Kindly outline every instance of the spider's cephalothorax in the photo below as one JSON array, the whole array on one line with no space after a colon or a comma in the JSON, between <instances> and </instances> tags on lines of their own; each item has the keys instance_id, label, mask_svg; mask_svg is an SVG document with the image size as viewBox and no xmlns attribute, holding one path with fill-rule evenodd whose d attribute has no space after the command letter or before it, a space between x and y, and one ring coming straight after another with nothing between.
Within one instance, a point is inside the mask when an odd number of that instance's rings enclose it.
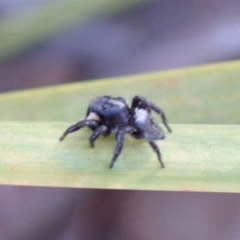
<instances>
[{"instance_id":1,"label":"spider's cephalothorax","mask_svg":"<svg viewBox=\"0 0 240 240\"><path fill-rule=\"evenodd\" d=\"M102 133L105 137L112 133L116 133L116 138L117 144L109 168L113 167L114 163L121 152L124 141L124 136L127 132L134 138L138 139L145 138L156 153L162 168L164 168L164 164L161 158L160 150L153 140L164 139L164 133L162 130L154 120L151 114L151 109L161 116L163 122L169 132L172 131L167 122L164 112L157 106L143 97L137 96L133 97L131 108L129 107L124 99L120 97L115 98L110 96L102 96L94 99L90 104L87 111L85 120L83 120L69 127L63 134L59 140L63 140L66 136L68 134L87 126L92 129L93 132L89 139L90 146L94 148L94 142Z\"/></svg>"}]
</instances>

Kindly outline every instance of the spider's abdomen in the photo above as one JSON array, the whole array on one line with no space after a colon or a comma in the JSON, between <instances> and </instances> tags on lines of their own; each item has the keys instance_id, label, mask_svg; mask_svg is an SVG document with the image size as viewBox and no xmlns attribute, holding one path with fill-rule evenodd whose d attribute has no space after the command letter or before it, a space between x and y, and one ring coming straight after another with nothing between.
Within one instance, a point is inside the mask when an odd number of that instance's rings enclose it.
<instances>
[{"instance_id":1,"label":"spider's abdomen","mask_svg":"<svg viewBox=\"0 0 240 240\"><path fill-rule=\"evenodd\" d=\"M124 108L123 109L115 108L117 109L106 110L106 112L101 116L104 118L104 122L108 125L112 127L114 127L128 125L129 120L129 116L128 109Z\"/></svg>"},{"instance_id":2,"label":"spider's abdomen","mask_svg":"<svg viewBox=\"0 0 240 240\"><path fill-rule=\"evenodd\" d=\"M121 126L128 125L130 117L130 111L124 99L122 98L115 98L108 96L102 96L104 97L99 97L93 100L91 104L90 105L88 112L93 112L97 114L100 118L103 124L114 128L118 126Z\"/></svg>"}]
</instances>

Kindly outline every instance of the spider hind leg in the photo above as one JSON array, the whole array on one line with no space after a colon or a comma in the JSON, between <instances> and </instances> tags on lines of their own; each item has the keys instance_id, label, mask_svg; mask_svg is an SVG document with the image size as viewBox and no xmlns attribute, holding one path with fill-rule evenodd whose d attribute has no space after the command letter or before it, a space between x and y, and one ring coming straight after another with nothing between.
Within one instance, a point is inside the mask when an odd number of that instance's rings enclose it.
<instances>
[{"instance_id":1,"label":"spider hind leg","mask_svg":"<svg viewBox=\"0 0 240 240\"><path fill-rule=\"evenodd\" d=\"M84 120L79 122L78 122L75 124L67 128L60 138L59 140L61 141L65 140L64 139L68 134L76 131L79 130L84 127L87 126L91 128L93 128L93 129L98 127L98 123L96 121L92 120Z\"/></svg>"},{"instance_id":2,"label":"spider hind leg","mask_svg":"<svg viewBox=\"0 0 240 240\"><path fill-rule=\"evenodd\" d=\"M102 125L96 129L92 134L89 139L90 146L93 148L94 146L94 141L102 134L106 133L107 129L108 130L107 126L103 125Z\"/></svg>"}]
</instances>

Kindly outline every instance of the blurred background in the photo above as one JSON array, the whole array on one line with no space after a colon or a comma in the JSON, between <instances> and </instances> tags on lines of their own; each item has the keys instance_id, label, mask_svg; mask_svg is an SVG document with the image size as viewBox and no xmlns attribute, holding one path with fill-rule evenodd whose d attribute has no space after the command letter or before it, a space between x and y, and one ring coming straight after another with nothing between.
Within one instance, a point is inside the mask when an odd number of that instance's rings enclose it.
<instances>
[{"instance_id":1,"label":"blurred background","mask_svg":"<svg viewBox=\"0 0 240 240\"><path fill-rule=\"evenodd\" d=\"M148 72L223 61L240 59L240 1L236 0L204 1L180 0L124 0L120 1L114 0L0 0L0 93L57 84ZM0 186L0 240L30 239L59 240L96 239L144 239L189 240L240 239L240 199L239 194L182 193L127 191L90 190L18 187Z\"/></svg>"},{"instance_id":2,"label":"blurred background","mask_svg":"<svg viewBox=\"0 0 240 240\"><path fill-rule=\"evenodd\" d=\"M149 1L139 0L124 1L110 0L73 0L69 1L57 0L0 0L0 92L78 81L155 71L236 59L240 58L240 2L236 0L205 1L175 0L166 1L162 0Z\"/></svg>"}]
</instances>

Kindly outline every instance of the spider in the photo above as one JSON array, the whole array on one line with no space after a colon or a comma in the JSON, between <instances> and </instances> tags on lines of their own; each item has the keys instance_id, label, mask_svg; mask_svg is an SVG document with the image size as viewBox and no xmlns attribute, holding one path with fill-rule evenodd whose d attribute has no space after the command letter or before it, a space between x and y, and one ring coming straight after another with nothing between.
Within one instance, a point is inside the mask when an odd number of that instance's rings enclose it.
<instances>
[{"instance_id":1,"label":"spider","mask_svg":"<svg viewBox=\"0 0 240 240\"><path fill-rule=\"evenodd\" d=\"M112 168L122 150L124 141L124 135L127 133L134 138L137 139L145 138L153 150L157 155L159 161L162 168L164 168L164 164L161 158L160 150L154 141L165 138L164 132L158 125L153 118L151 114L151 109L161 116L163 123L169 132L173 132L168 125L166 117L163 111L157 106L143 97L139 96L135 96L132 101L131 107L128 106L124 98L120 97L101 96L93 99L87 110L86 116L84 120L80 121L66 129L66 130L60 138L61 142L70 133L74 132L86 126L90 128L93 132L89 138L90 146L94 148L94 141L101 135L108 136L111 134L116 134L116 139L117 143L109 167Z\"/></svg>"}]
</instances>

